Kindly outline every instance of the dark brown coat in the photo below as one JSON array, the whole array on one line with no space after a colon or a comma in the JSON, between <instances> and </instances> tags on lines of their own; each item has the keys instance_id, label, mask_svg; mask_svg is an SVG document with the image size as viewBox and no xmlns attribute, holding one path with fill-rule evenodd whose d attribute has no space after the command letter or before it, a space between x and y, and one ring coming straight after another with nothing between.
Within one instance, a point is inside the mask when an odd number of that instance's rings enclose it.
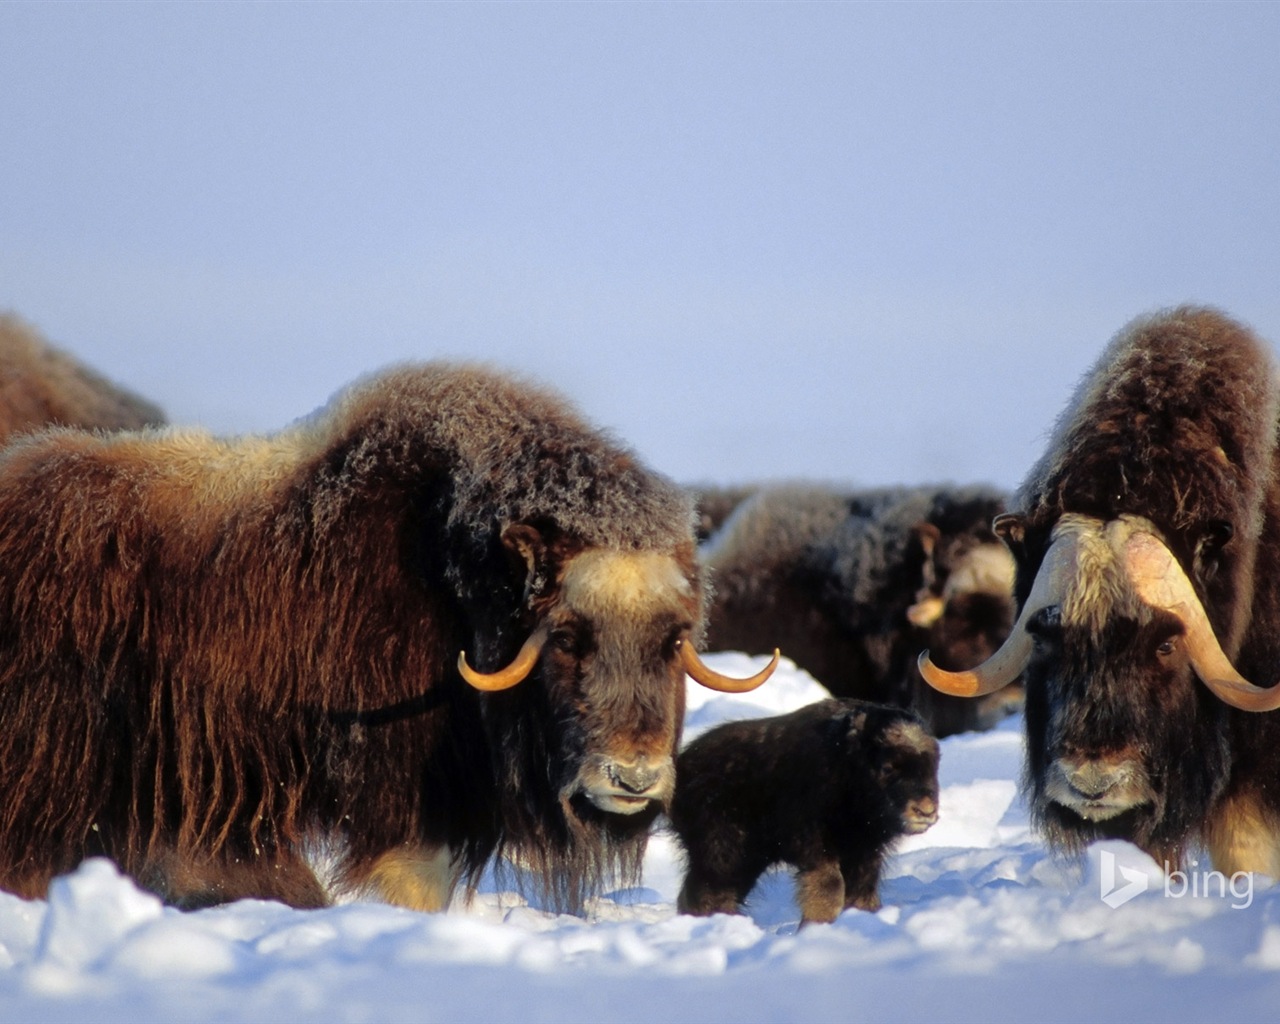
<instances>
[{"instance_id":1,"label":"dark brown coat","mask_svg":"<svg viewBox=\"0 0 1280 1024\"><path fill-rule=\"evenodd\" d=\"M797 898L804 922L830 922L846 907L873 910L880 906L878 887L883 864L896 838L925 831L937 820L939 746L912 712L849 699L821 701L785 715L725 723L693 741L677 760L678 786L669 816L687 854L687 874L677 903L682 913L737 913L762 873L773 864L789 864L797 870Z\"/></svg>"},{"instance_id":2,"label":"dark brown coat","mask_svg":"<svg viewBox=\"0 0 1280 1024\"><path fill-rule=\"evenodd\" d=\"M684 676L677 648L698 638L703 611L690 504L685 494L585 423L554 394L488 370L440 364L399 368L355 386L309 420L272 437L225 440L181 430L103 435L57 430L15 442L0 462L0 815L0 886L31 897L88 855L104 854L171 901L188 906L249 895L314 906L343 893L436 909L497 852L530 867L551 899L571 908L606 878L637 871L649 825L667 803L683 715ZM549 638L531 676L511 691L479 694L457 674L459 651L482 672L500 668L540 628Z\"/></svg>"}]
</instances>

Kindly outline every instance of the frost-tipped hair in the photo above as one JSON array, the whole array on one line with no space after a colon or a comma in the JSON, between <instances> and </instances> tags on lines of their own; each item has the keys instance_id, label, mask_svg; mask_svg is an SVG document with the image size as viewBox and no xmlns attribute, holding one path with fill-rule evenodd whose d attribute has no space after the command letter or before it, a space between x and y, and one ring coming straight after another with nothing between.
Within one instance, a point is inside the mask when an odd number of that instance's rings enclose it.
<instances>
[{"instance_id":1,"label":"frost-tipped hair","mask_svg":"<svg viewBox=\"0 0 1280 1024\"><path fill-rule=\"evenodd\" d=\"M105 434L57 428L18 439L0 454L0 805L0 885L32 896L88 855L105 854L172 901L189 904L255 896L312 906L330 898L306 864L307 850L326 838L342 851L344 887L420 907L440 906L459 879L472 880L495 851L508 851L533 867L550 898L571 905L611 876L636 872L649 822L641 815L570 814L566 780L595 737L621 735L620 747L674 756L682 717L684 680L671 630L684 627L694 643L701 626L700 570L695 560L691 501L544 388L483 367L429 364L395 368L344 391L316 414L275 435L222 440L199 431L167 429ZM660 555L688 595L669 602L671 619L590 621L591 630L620 633L622 670L591 692L580 677L560 678L540 660L538 683L480 696L457 673L460 650L488 672L510 659L556 602L561 579L578 554L592 550Z\"/></svg>"}]
</instances>

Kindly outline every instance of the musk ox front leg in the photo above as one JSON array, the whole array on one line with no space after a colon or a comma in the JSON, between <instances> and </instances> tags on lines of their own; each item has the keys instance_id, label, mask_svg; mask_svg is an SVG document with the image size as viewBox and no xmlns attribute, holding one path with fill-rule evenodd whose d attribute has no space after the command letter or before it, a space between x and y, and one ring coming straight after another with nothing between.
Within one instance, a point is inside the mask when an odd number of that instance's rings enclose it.
<instances>
[{"instance_id":1,"label":"musk ox front leg","mask_svg":"<svg viewBox=\"0 0 1280 1024\"><path fill-rule=\"evenodd\" d=\"M459 868L448 846L435 847L408 844L382 854L369 866L359 889L369 891L373 897L388 903L419 911L432 912L441 911L447 907L459 878Z\"/></svg>"},{"instance_id":2,"label":"musk ox front leg","mask_svg":"<svg viewBox=\"0 0 1280 1024\"><path fill-rule=\"evenodd\" d=\"M1257 872L1280 880L1280 823L1274 811L1269 808L1253 793L1243 792L1222 801L1209 818L1204 840L1214 869L1228 876L1241 872Z\"/></svg>"},{"instance_id":3,"label":"musk ox front leg","mask_svg":"<svg viewBox=\"0 0 1280 1024\"><path fill-rule=\"evenodd\" d=\"M745 885L716 879L700 878L690 873L685 880L677 900L678 913L699 916L708 916L719 913L736 915L755 881Z\"/></svg>"},{"instance_id":4,"label":"musk ox front leg","mask_svg":"<svg viewBox=\"0 0 1280 1024\"><path fill-rule=\"evenodd\" d=\"M845 905L845 881L838 861L834 859L823 860L811 867L800 869L796 879L796 900L801 910L800 928L812 923L832 923Z\"/></svg>"},{"instance_id":5,"label":"musk ox front leg","mask_svg":"<svg viewBox=\"0 0 1280 1024\"><path fill-rule=\"evenodd\" d=\"M882 859L873 857L869 859L846 859L841 866L844 885L844 908L854 908L871 912L878 911L882 905L879 893L879 885L882 863Z\"/></svg>"},{"instance_id":6,"label":"musk ox front leg","mask_svg":"<svg viewBox=\"0 0 1280 1024\"><path fill-rule=\"evenodd\" d=\"M288 852L259 858L234 856L204 857L169 852L156 855L135 873L139 884L169 904L185 910L195 910L229 903L242 899L275 900L296 908L312 909L328 906L329 898L312 870L303 859Z\"/></svg>"}]
</instances>

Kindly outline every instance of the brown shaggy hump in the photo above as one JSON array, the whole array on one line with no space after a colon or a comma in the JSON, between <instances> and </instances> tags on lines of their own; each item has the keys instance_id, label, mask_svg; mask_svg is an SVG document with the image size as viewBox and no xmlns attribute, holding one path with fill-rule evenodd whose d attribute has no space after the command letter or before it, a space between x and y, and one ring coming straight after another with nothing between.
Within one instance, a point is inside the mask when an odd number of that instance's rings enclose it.
<instances>
[{"instance_id":1,"label":"brown shaggy hump","mask_svg":"<svg viewBox=\"0 0 1280 1024\"><path fill-rule=\"evenodd\" d=\"M46 343L34 330L12 315L0 314L0 443L4 443L11 435L36 429L49 424L112 430L133 429L162 424L165 419L163 412L150 402L112 383L68 354Z\"/></svg>"},{"instance_id":2,"label":"brown shaggy hump","mask_svg":"<svg viewBox=\"0 0 1280 1024\"><path fill-rule=\"evenodd\" d=\"M0 885L32 897L87 855L105 854L168 899L187 906L251 895L316 906L340 890L426 907L441 905L459 878L473 878L491 855L508 848L539 872L546 891L570 904L612 872L636 869L651 817L579 812L570 782L575 762L610 741L669 760L678 745L684 688L674 644L663 662L662 638L678 627L698 641L702 610L690 501L544 390L482 368L431 364L396 369L351 388L313 417L273 437L224 440L182 429L105 436L63 429L19 440L0 456L0 803ZM687 582L682 605L663 609L652 651L633 635L648 623L572 622L630 676L589 691L580 655L556 648L530 680L509 693L478 695L453 668L461 649L486 672L510 659L541 615L557 614L559 581L577 553L594 548L662 554ZM302 851L319 841L340 853L330 888L319 883Z\"/></svg>"},{"instance_id":3,"label":"brown shaggy hump","mask_svg":"<svg viewBox=\"0 0 1280 1024\"><path fill-rule=\"evenodd\" d=\"M1025 514L1027 531L1046 533L1064 510L1109 520L1123 511L1148 517L1177 538L1214 523L1231 524L1233 540L1213 578L1207 581L1210 614L1227 650L1238 647L1250 617L1254 557L1268 510L1268 494L1275 483L1276 422L1280 411L1280 396L1271 349L1249 329L1208 308L1182 307L1135 320L1113 339L1060 416L1049 447L1022 484L1013 506Z\"/></svg>"}]
</instances>

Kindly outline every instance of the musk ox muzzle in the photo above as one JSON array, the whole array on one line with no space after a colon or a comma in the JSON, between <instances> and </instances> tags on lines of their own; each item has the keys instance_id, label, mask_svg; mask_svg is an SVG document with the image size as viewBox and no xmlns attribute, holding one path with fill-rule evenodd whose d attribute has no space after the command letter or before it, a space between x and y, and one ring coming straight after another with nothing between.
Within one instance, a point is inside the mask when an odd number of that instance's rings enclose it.
<instances>
[{"instance_id":1,"label":"musk ox muzzle","mask_svg":"<svg viewBox=\"0 0 1280 1024\"><path fill-rule=\"evenodd\" d=\"M615 758L608 755L594 754L588 756L564 796L571 797L580 793L598 809L607 813L627 815L638 813L654 803L666 806L673 795L675 780L674 759L668 756L656 757L642 754L630 759Z\"/></svg>"},{"instance_id":2,"label":"musk ox muzzle","mask_svg":"<svg viewBox=\"0 0 1280 1024\"><path fill-rule=\"evenodd\" d=\"M1105 822L1135 808L1153 803L1154 797L1147 772L1140 757L1134 751L1126 750L1117 753L1087 757L1068 755L1059 756L1048 765L1045 782L1045 796L1051 802L1071 810L1081 818L1093 822Z\"/></svg>"},{"instance_id":3,"label":"musk ox muzzle","mask_svg":"<svg viewBox=\"0 0 1280 1024\"><path fill-rule=\"evenodd\" d=\"M991 693L1013 681L1023 671L1034 650L1034 641L1026 626L1037 613L1072 600L1073 595L1092 594L1088 614L1105 616L1129 595L1113 593L1100 600L1095 592L1104 586L1095 555L1099 549L1108 549L1121 569L1122 586L1144 606L1171 614L1183 627L1182 641L1194 673L1221 701L1241 710L1259 712L1280 708L1280 683L1267 688L1257 687L1240 676L1218 642L1204 608L1184 570L1149 521L1125 515L1107 522L1081 515L1067 514L1055 526L1049 547L1009 638L996 654L975 669L965 672L947 672L934 665L925 651L919 657L920 674L935 690L956 696L976 697Z\"/></svg>"}]
</instances>

